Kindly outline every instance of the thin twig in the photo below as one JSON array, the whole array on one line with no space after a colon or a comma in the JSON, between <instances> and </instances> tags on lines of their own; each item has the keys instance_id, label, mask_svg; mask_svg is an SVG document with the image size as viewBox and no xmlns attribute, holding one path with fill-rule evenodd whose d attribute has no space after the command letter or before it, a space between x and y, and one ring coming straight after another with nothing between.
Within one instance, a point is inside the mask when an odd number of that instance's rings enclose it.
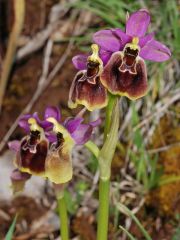
<instances>
[{"instance_id":1,"label":"thin twig","mask_svg":"<svg viewBox=\"0 0 180 240\"><path fill-rule=\"evenodd\" d=\"M172 97L170 98L169 96L166 100L165 98L166 103L164 105L158 106L160 105L159 102L156 106L156 111L149 116L148 116L143 120L136 126L134 127L133 131L135 131L143 126L153 119L154 119L154 117L160 116L162 114L175 102L180 99L180 92L179 92Z\"/></svg>"},{"instance_id":2,"label":"thin twig","mask_svg":"<svg viewBox=\"0 0 180 240\"><path fill-rule=\"evenodd\" d=\"M1 79L0 84L0 113L1 111L3 99L5 92L8 80L11 70L15 55L16 49L17 49L18 41L20 35L23 27L25 12L25 0L14 0L14 6L15 20L12 31L9 41L7 51L4 62L3 63L3 67Z\"/></svg>"},{"instance_id":3,"label":"thin twig","mask_svg":"<svg viewBox=\"0 0 180 240\"><path fill-rule=\"evenodd\" d=\"M169 150L170 148L180 146L180 142L176 142L178 143L174 143L169 145L154 149L147 150L148 153L151 154L159 153L165 151Z\"/></svg>"}]
</instances>

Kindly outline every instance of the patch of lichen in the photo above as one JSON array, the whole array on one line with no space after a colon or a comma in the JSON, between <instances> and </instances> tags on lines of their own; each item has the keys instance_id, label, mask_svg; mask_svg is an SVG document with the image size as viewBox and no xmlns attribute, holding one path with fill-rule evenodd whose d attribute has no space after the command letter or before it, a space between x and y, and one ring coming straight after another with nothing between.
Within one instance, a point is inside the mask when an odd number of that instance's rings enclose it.
<instances>
[{"instance_id":1,"label":"patch of lichen","mask_svg":"<svg viewBox=\"0 0 180 240\"><path fill-rule=\"evenodd\" d=\"M164 185L150 192L146 199L146 202L147 204L156 208L160 215L171 216L175 216L175 214L180 214L180 183L178 182L174 183L172 183Z\"/></svg>"},{"instance_id":2,"label":"patch of lichen","mask_svg":"<svg viewBox=\"0 0 180 240\"><path fill-rule=\"evenodd\" d=\"M156 129L154 135L152 139L152 147L154 148L167 147L165 150L159 153L158 163L163 167L163 179L167 179L171 176L180 176L180 144L179 146L180 138L180 128L176 119L170 118L166 116L161 119L160 123ZM170 215L174 216L176 213L180 213L180 181L162 185L156 189L152 190L147 197L147 204L156 208L160 214L165 215Z\"/></svg>"}]
</instances>

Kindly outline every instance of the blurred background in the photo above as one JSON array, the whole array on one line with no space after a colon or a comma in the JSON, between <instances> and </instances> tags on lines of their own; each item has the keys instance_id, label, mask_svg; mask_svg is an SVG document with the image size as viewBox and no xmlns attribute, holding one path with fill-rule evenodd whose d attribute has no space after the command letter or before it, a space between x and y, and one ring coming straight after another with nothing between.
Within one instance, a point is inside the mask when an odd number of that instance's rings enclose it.
<instances>
[{"instance_id":1,"label":"blurred background","mask_svg":"<svg viewBox=\"0 0 180 240\"><path fill-rule=\"evenodd\" d=\"M61 109L65 117L76 114L81 108L71 111L67 106L68 94L71 83L77 71L72 64L71 60L74 55L81 53L89 52L93 33L99 29L114 28L124 29L127 12L131 13L141 8L147 8L151 14L151 25L147 31L156 33L156 39L167 45L171 50L172 56L169 61L162 63L155 63L147 62L149 89L148 95L142 99L132 102L123 97L121 101L121 123L119 133L119 140L112 166L111 207L110 208L109 239L127 239L118 226L123 226L139 240L144 239L135 223L126 215L120 212L119 201L129 207L148 231L153 240L180 240L180 80L180 21L179 17L180 5L179 1L157 0L150 1L146 0L126 0L91 0L59 0L0 0L0 54L1 70L6 68L6 76L1 78L0 91L4 90L0 111L0 239L3 239L16 213L19 212L19 217L17 222L13 239L19 240L46 239L59 239L59 222L56 210L56 200L51 184L42 178L33 177L27 184L24 192L14 197L10 187L10 175L13 168L13 153L8 150L7 142L14 139L20 140L25 134L17 125L19 116L24 113L37 111L42 115L46 106L56 105ZM74 175L73 179L68 185L65 193L70 218L71 239L95 240L96 227L97 191L98 175L97 160L85 149L81 147L76 147L73 153ZM102 142L102 129L100 128L93 134L93 139L99 146ZM104 118L104 110L100 112L94 112L90 114L90 119L96 119L99 115ZM19 17L15 17L15 2L18 3ZM25 4L25 12L20 8L23 3Z\"/></svg>"}]
</instances>

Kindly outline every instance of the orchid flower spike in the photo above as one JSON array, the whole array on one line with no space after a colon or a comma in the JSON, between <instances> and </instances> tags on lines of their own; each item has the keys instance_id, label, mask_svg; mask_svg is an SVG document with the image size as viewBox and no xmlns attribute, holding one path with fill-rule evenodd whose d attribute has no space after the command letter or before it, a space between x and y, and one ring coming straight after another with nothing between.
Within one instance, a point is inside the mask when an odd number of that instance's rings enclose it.
<instances>
[{"instance_id":1,"label":"orchid flower spike","mask_svg":"<svg viewBox=\"0 0 180 240\"><path fill-rule=\"evenodd\" d=\"M75 108L79 104L83 105L90 111L91 111L105 107L107 104L107 92L100 80L100 74L102 73L103 69L103 63L100 57L99 56L99 48L97 44L92 44L91 49L92 47L92 55L84 59L84 69L78 72L75 77L72 83L70 90L69 96L69 100L68 104L70 108ZM78 60L79 56L77 56L73 58L73 62L79 61Z\"/></svg>"},{"instance_id":2,"label":"orchid flower spike","mask_svg":"<svg viewBox=\"0 0 180 240\"><path fill-rule=\"evenodd\" d=\"M19 121L19 125L26 130L27 135L20 141L13 141L9 143L9 148L16 152L16 157L14 161L15 167L17 168L12 175L11 179L15 190L23 188L25 181L29 179L29 176L34 175L41 176L47 178L52 182L58 184L68 182L72 177L72 161L71 156L73 147L77 144L81 145L87 142L91 136L94 128L102 122L98 119L97 121L86 124L82 124L83 118L69 118L62 122L61 119L61 115L59 109L55 107L48 107L45 112L43 121L39 120L37 114L27 115L23 116Z\"/></svg>"}]
</instances>

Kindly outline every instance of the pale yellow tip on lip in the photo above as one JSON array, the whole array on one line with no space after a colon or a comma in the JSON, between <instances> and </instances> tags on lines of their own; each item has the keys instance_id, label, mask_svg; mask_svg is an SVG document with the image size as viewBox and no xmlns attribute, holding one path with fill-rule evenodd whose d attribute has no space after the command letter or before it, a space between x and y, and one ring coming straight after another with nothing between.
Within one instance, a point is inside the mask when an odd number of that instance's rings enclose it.
<instances>
[{"instance_id":1,"label":"pale yellow tip on lip","mask_svg":"<svg viewBox=\"0 0 180 240\"><path fill-rule=\"evenodd\" d=\"M30 118L28 119L28 123L30 126L30 130L33 131L37 131L41 132L42 130L42 129L38 124L35 118Z\"/></svg>"},{"instance_id":2,"label":"pale yellow tip on lip","mask_svg":"<svg viewBox=\"0 0 180 240\"><path fill-rule=\"evenodd\" d=\"M139 44L139 38L138 37L134 37L133 36L132 41L133 42L129 43L126 44L124 49L126 49L128 47L133 50L137 50L140 51L140 48L138 44Z\"/></svg>"},{"instance_id":3,"label":"pale yellow tip on lip","mask_svg":"<svg viewBox=\"0 0 180 240\"><path fill-rule=\"evenodd\" d=\"M67 135L67 131L64 127L64 126L59 123L58 122L55 118L52 117L45 119L50 122L54 125L53 130L55 133L61 133L65 136L64 137Z\"/></svg>"},{"instance_id":4,"label":"pale yellow tip on lip","mask_svg":"<svg viewBox=\"0 0 180 240\"><path fill-rule=\"evenodd\" d=\"M54 125L58 124L57 120L55 118L51 117L50 117L46 119L47 121L53 123Z\"/></svg>"},{"instance_id":5,"label":"pale yellow tip on lip","mask_svg":"<svg viewBox=\"0 0 180 240\"><path fill-rule=\"evenodd\" d=\"M46 119L47 121L52 123L54 125L53 130L55 133L62 132L62 128L63 128L58 122L55 118L51 117L50 117Z\"/></svg>"},{"instance_id":6,"label":"pale yellow tip on lip","mask_svg":"<svg viewBox=\"0 0 180 240\"><path fill-rule=\"evenodd\" d=\"M92 44L91 47L93 53L97 55L98 55L99 50L99 46L96 44Z\"/></svg>"},{"instance_id":7,"label":"pale yellow tip on lip","mask_svg":"<svg viewBox=\"0 0 180 240\"><path fill-rule=\"evenodd\" d=\"M138 45L139 42L139 38L137 37L133 37L132 42L133 45Z\"/></svg>"},{"instance_id":8,"label":"pale yellow tip on lip","mask_svg":"<svg viewBox=\"0 0 180 240\"><path fill-rule=\"evenodd\" d=\"M91 46L92 52L92 56L91 54L88 58L88 61L97 62L101 65L99 66L103 66L103 63L100 57L99 56L99 46L96 44L92 44Z\"/></svg>"}]
</instances>

